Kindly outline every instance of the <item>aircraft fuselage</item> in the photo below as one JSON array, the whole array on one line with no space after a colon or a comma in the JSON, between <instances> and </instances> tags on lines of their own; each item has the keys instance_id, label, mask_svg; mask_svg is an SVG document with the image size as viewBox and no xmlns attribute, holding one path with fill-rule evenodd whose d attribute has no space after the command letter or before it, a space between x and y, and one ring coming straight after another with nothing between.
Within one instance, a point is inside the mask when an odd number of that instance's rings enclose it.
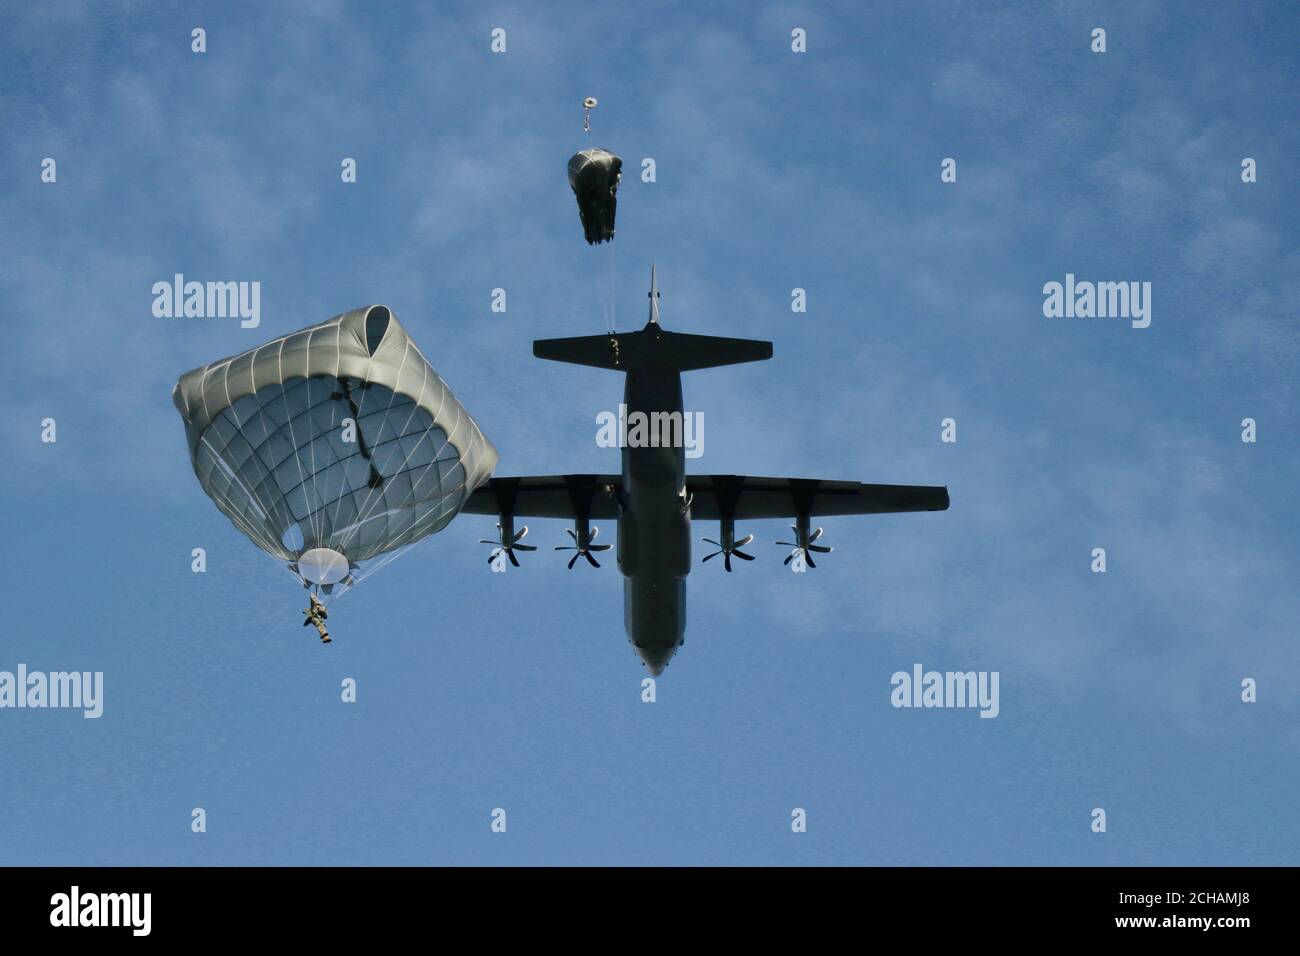
<instances>
[{"instance_id":1,"label":"aircraft fuselage","mask_svg":"<svg viewBox=\"0 0 1300 956\"><path fill-rule=\"evenodd\" d=\"M668 446L622 447L623 492L618 523L617 560L625 581L625 627L630 641L652 674L658 675L683 641L686 623L686 579L691 563L689 502L685 498L685 451L680 441ZM629 418L638 410L654 421L654 413L676 413L679 420L684 412L680 374L675 371L641 370L627 372L624 398Z\"/></svg>"}]
</instances>

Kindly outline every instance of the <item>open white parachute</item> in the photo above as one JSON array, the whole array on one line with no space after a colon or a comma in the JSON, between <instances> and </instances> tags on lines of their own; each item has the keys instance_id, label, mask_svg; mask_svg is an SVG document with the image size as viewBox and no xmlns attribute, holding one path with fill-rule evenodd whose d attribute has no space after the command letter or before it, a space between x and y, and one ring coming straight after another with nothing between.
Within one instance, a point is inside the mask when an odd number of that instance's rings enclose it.
<instances>
[{"instance_id":1,"label":"open white parachute","mask_svg":"<svg viewBox=\"0 0 1300 956\"><path fill-rule=\"evenodd\" d=\"M184 421L193 468L205 492L252 542L284 563L306 587L323 594L339 593L375 568L358 573L361 563L391 551L393 556L447 524L496 465L498 454L385 305L354 310L183 375L172 393Z\"/></svg>"}]
</instances>

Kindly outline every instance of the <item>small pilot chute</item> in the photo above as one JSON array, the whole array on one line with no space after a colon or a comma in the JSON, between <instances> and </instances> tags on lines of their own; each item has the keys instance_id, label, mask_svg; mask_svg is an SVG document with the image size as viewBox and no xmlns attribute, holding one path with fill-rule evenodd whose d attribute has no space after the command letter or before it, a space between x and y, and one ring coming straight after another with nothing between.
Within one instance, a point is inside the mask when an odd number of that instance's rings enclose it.
<instances>
[{"instance_id":1,"label":"small pilot chute","mask_svg":"<svg viewBox=\"0 0 1300 956\"><path fill-rule=\"evenodd\" d=\"M579 151L568 162L569 181L576 198L587 242L592 245L613 239L615 232L616 195L621 175L622 158L605 149L598 147Z\"/></svg>"}]
</instances>

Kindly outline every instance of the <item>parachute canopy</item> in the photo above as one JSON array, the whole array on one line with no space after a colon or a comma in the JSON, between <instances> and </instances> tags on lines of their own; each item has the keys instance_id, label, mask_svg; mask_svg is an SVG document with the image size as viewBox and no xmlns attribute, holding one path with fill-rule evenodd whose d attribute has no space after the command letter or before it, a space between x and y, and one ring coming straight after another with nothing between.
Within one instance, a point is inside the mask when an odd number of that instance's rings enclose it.
<instances>
[{"instance_id":1,"label":"parachute canopy","mask_svg":"<svg viewBox=\"0 0 1300 956\"><path fill-rule=\"evenodd\" d=\"M183 417L193 468L204 491L250 541L282 562L306 585L328 594L337 584L350 585L359 563L412 543L443 528L496 465L498 454L385 305L376 305L354 311L184 374L173 391L173 401Z\"/></svg>"},{"instance_id":2,"label":"parachute canopy","mask_svg":"<svg viewBox=\"0 0 1300 956\"><path fill-rule=\"evenodd\" d=\"M576 198L587 242L594 244L613 239L615 230L616 194L621 176L622 159L601 147L579 151L568 162L569 181Z\"/></svg>"}]
</instances>

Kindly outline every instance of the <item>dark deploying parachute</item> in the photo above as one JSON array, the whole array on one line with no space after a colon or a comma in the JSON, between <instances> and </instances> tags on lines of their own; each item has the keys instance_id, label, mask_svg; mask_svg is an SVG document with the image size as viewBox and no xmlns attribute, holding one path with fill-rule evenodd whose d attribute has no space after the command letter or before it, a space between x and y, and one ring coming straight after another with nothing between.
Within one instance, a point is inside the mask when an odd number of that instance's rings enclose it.
<instances>
[{"instance_id":1,"label":"dark deploying parachute","mask_svg":"<svg viewBox=\"0 0 1300 956\"><path fill-rule=\"evenodd\" d=\"M621 175L622 158L604 149L598 147L577 152L568 162L569 181L577 201L586 239L589 245L611 240L615 233L616 195Z\"/></svg>"}]
</instances>

